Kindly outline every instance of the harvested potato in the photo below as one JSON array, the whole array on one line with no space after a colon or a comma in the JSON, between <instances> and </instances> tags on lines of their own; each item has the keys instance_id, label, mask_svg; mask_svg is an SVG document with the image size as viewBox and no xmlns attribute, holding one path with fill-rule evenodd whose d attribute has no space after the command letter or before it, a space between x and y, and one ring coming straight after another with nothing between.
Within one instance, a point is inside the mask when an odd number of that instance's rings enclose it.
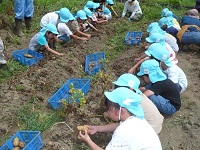
<instances>
[{"instance_id":1,"label":"harvested potato","mask_svg":"<svg viewBox=\"0 0 200 150\"><path fill-rule=\"evenodd\" d=\"M11 150L20 150L20 147L15 147Z\"/></svg>"},{"instance_id":2,"label":"harvested potato","mask_svg":"<svg viewBox=\"0 0 200 150\"><path fill-rule=\"evenodd\" d=\"M24 143L20 141L19 143L19 147L22 148L24 148L25 144Z\"/></svg>"},{"instance_id":3,"label":"harvested potato","mask_svg":"<svg viewBox=\"0 0 200 150\"><path fill-rule=\"evenodd\" d=\"M70 94L74 93L73 92L71 88L68 92Z\"/></svg>"},{"instance_id":4,"label":"harvested potato","mask_svg":"<svg viewBox=\"0 0 200 150\"><path fill-rule=\"evenodd\" d=\"M13 146L15 147L19 146L19 144L20 142L18 137L15 137L13 141Z\"/></svg>"},{"instance_id":5,"label":"harvested potato","mask_svg":"<svg viewBox=\"0 0 200 150\"><path fill-rule=\"evenodd\" d=\"M89 63L89 67L90 71L94 66L94 63Z\"/></svg>"},{"instance_id":6,"label":"harvested potato","mask_svg":"<svg viewBox=\"0 0 200 150\"><path fill-rule=\"evenodd\" d=\"M87 132L88 128L85 126L77 126L77 129L80 131L85 131L86 130Z\"/></svg>"},{"instance_id":7,"label":"harvested potato","mask_svg":"<svg viewBox=\"0 0 200 150\"><path fill-rule=\"evenodd\" d=\"M33 58L33 56L29 54L24 53L23 56L29 58Z\"/></svg>"}]
</instances>

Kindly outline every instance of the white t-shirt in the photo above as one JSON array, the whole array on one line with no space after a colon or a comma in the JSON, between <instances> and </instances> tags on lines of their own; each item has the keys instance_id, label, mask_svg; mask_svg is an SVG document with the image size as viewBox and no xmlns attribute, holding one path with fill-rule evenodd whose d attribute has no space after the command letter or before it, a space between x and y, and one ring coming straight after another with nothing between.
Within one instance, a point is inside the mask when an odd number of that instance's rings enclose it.
<instances>
[{"instance_id":1,"label":"white t-shirt","mask_svg":"<svg viewBox=\"0 0 200 150\"><path fill-rule=\"evenodd\" d=\"M178 58L177 60L176 55L174 51L171 46L167 43L165 41L166 49L169 51L170 55L170 60L174 61L173 62L173 64L177 64L178 62Z\"/></svg>"},{"instance_id":2,"label":"white t-shirt","mask_svg":"<svg viewBox=\"0 0 200 150\"><path fill-rule=\"evenodd\" d=\"M130 18L134 18L132 17L136 14L142 14L142 10L141 9L138 1L136 0L135 0L131 6L128 1L126 1L124 7L122 15L123 18L125 16L127 11L130 12L132 12L131 16L130 17Z\"/></svg>"},{"instance_id":3,"label":"white t-shirt","mask_svg":"<svg viewBox=\"0 0 200 150\"><path fill-rule=\"evenodd\" d=\"M55 25L56 27L58 23L61 22L59 18L59 15L58 14L54 12L49 12L51 13L48 13L42 17L42 18L40 22L40 26L43 27L47 24L49 24L50 23Z\"/></svg>"},{"instance_id":4,"label":"white t-shirt","mask_svg":"<svg viewBox=\"0 0 200 150\"><path fill-rule=\"evenodd\" d=\"M176 38L171 35L172 34L165 33L164 36L166 44L167 43L171 46L174 51L174 52L178 52L179 50L179 49Z\"/></svg>"},{"instance_id":5,"label":"white t-shirt","mask_svg":"<svg viewBox=\"0 0 200 150\"><path fill-rule=\"evenodd\" d=\"M132 116L128 118L118 126L114 132L111 140L108 145L107 144L106 150L162 150L161 144L158 136L153 129L148 123L145 119L140 119L136 117Z\"/></svg>"},{"instance_id":6,"label":"white t-shirt","mask_svg":"<svg viewBox=\"0 0 200 150\"><path fill-rule=\"evenodd\" d=\"M65 34L69 36L73 34L66 24L67 23L59 23L57 27L59 33L58 37L65 35Z\"/></svg>"},{"instance_id":7,"label":"white t-shirt","mask_svg":"<svg viewBox=\"0 0 200 150\"><path fill-rule=\"evenodd\" d=\"M181 87L182 88L181 93L187 88L188 82L185 74L181 68L176 65L172 65L172 66L167 68L167 69L162 72L165 73L168 79L169 79L175 83L178 83Z\"/></svg>"},{"instance_id":8,"label":"white t-shirt","mask_svg":"<svg viewBox=\"0 0 200 150\"><path fill-rule=\"evenodd\" d=\"M155 131L158 135L162 129L162 125L164 118L160 113L155 105L146 95L142 94L141 93L142 100L141 105L143 109L144 113L144 116L147 121Z\"/></svg>"}]
</instances>

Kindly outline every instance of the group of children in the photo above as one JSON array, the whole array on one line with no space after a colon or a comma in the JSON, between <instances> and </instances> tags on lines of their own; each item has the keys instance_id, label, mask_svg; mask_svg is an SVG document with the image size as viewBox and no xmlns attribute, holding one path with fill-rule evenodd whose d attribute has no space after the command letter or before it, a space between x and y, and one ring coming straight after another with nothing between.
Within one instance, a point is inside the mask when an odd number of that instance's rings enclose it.
<instances>
[{"instance_id":1,"label":"group of children","mask_svg":"<svg viewBox=\"0 0 200 150\"><path fill-rule=\"evenodd\" d=\"M176 32L181 29L175 16L167 7L161 11L162 18L157 22L152 22L148 27L149 36L145 40L149 43L145 47L146 51L133 62L137 62L127 73L123 74L114 82L115 88L112 92L104 92L106 99L105 103L108 109L106 116L119 123L114 123L106 125L96 126L85 125L88 129L84 134L80 132L78 137L85 142L93 149L102 149L93 142L88 134L94 134L97 132L114 132L111 140L105 149L153 149L162 149L158 135L162 129L162 124L164 119L163 115L172 115L181 109L181 101L180 94L186 90L188 84L186 76L182 69L177 66L178 62L176 55L179 49L177 42ZM139 78L137 76L141 76L147 85L141 87ZM137 75L133 75L137 73Z\"/></svg>"},{"instance_id":2,"label":"group of children","mask_svg":"<svg viewBox=\"0 0 200 150\"><path fill-rule=\"evenodd\" d=\"M105 103L107 110L106 116L118 123L98 126L85 125L89 129L83 133L80 130L78 137L89 145L91 149L102 149L91 140L89 134L94 134L97 132L114 132L111 140L106 148L107 149L144 149L161 150L162 148L158 135L161 131L164 118L161 114L171 115L177 112L181 107L181 103L180 94L186 90L188 84L186 76L182 69L177 66L178 62L176 55L179 49L177 42L178 34L181 29L176 17L168 8L164 8L161 13L162 18L157 22L152 22L148 27L147 31L150 35L145 39L149 44L145 47L146 51L133 62L137 62L133 67L129 69L128 73L123 74L114 82L115 88L112 92L104 92L106 98ZM92 36L85 32L91 28L97 31L96 24L101 23L108 22L112 17L111 9L115 15L119 15L114 10L112 6L114 4L112 0L99 1L88 1L82 10L79 10L76 14L72 14L68 8L62 8L58 11L48 13L41 18L40 24L41 30L36 34L32 38L29 45L29 49L36 51L41 51L46 50L57 55L65 55L56 51L55 48L57 42L66 43L72 38L80 40L87 40ZM141 9L137 0L128 0L126 1L122 15L123 18L129 11L129 20L138 20L142 15ZM137 76L141 76L147 85L141 87L139 78ZM0 41L0 63L4 61L1 60L1 38Z\"/></svg>"}]
</instances>

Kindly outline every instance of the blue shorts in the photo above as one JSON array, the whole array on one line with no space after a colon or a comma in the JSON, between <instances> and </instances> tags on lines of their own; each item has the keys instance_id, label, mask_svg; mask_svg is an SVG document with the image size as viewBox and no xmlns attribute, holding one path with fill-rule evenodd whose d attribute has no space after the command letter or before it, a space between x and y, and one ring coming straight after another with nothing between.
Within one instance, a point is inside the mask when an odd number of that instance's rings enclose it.
<instances>
[{"instance_id":1,"label":"blue shorts","mask_svg":"<svg viewBox=\"0 0 200 150\"><path fill-rule=\"evenodd\" d=\"M66 33L65 35L59 36L58 39L63 41L63 43L67 43L70 39L70 35L69 37Z\"/></svg>"},{"instance_id":2,"label":"blue shorts","mask_svg":"<svg viewBox=\"0 0 200 150\"><path fill-rule=\"evenodd\" d=\"M148 97L156 106L160 112L168 115L172 115L173 114L177 111L175 107L174 108L174 104L173 106L168 99L166 99L163 97L159 95L152 95Z\"/></svg>"}]
</instances>

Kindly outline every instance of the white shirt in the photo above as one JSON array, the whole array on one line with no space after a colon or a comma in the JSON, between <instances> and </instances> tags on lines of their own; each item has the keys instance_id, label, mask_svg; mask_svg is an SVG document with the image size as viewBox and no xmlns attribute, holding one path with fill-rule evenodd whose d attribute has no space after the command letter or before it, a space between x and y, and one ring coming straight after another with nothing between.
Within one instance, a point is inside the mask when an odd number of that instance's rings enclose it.
<instances>
[{"instance_id":1,"label":"white shirt","mask_svg":"<svg viewBox=\"0 0 200 150\"><path fill-rule=\"evenodd\" d=\"M171 46L174 51L174 52L178 52L179 49L176 38L171 35L167 33L164 34L165 42L167 43Z\"/></svg>"},{"instance_id":2,"label":"white shirt","mask_svg":"<svg viewBox=\"0 0 200 150\"><path fill-rule=\"evenodd\" d=\"M131 4L133 5L130 5L128 1L125 2L124 9L122 15L123 18L125 16L127 11L130 12L132 12L131 16L130 17L130 18L134 18L132 17L136 14L142 14L142 11L139 5L139 2L136 0Z\"/></svg>"},{"instance_id":3,"label":"white shirt","mask_svg":"<svg viewBox=\"0 0 200 150\"><path fill-rule=\"evenodd\" d=\"M42 17L41 21L40 22L40 26L42 27L47 26L45 25L50 23L55 25L56 27L58 23L61 22L59 18L59 15L58 14L54 12L49 12L51 13L48 13Z\"/></svg>"},{"instance_id":4,"label":"white shirt","mask_svg":"<svg viewBox=\"0 0 200 150\"><path fill-rule=\"evenodd\" d=\"M159 139L158 136L153 129L147 122L145 119L140 119L136 117L132 116L128 118L118 126L114 132L111 140L108 145L107 144L106 150L162 150L161 144Z\"/></svg>"},{"instance_id":5,"label":"white shirt","mask_svg":"<svg viewBox=\"0 0 200 150\"><path fill-rule=\"evenodd\" d=\"M69 36L73 34L66 24L67 23L59 23L57 27L59 33L58 37L65 35L65 34Z\"/></svg>"},{"instance_id":6,"label":"white shirt","mask_svg":"<svg viewBox=\"0 0 200 150\"><path fill-rule=\"evenodd\" d=\"M178 83L181 87L182 88L181 93L187 88L188 82L185 74L181 68L176 65L172 65L172 66L167 68L167 69L162 72L165 73L168 79L169 79L175 83Z\"/></svg>"},{"instance_id":7,"label":"white shirt","mask_svg":"<svg viewBox=\"0 0 200 150\"><path fill-rule=\"evenodd\" d=\"M164 118L160 113L154 103L147 97L145 96L147 95L141 94L142 100L141 105L143 109L144 113L144 116L147 121L155 131L158 135L162 129L162 125Z\"/></svg>"},{"instance_id":8,"label":"white shirt","mask_svg":"<svg viewBox=\"0 0 200 150\"><path fill-rule=\"evenodd\" d=\"M170 60L174 61L173 62L173 64L177 64L178 62L178 58L177 60L176 55L174 51L171 46L167 43L165 41L166 49L169 51L170 55Z\"/></svg>"}]
</instances>

